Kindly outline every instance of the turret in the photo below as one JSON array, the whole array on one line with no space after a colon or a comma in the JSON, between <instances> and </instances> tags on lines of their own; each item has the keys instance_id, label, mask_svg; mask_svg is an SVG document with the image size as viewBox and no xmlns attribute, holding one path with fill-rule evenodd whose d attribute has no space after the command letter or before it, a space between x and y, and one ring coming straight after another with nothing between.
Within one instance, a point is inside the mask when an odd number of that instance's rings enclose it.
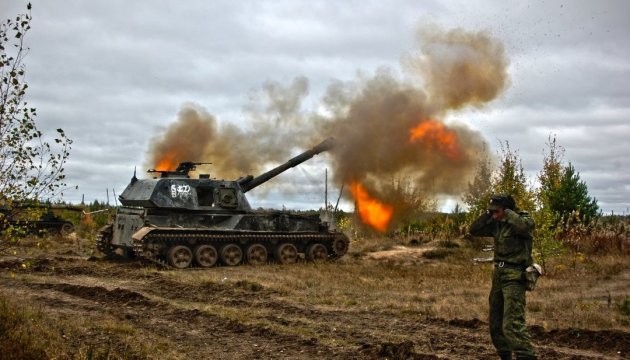
<instances>
[{"instance_id":1,"label":"turret","mask_svg":"<svg viewBox=\"0 0 630 360\"><path fill-rule=\"evenodd\" d=\"M334 146L334 138L329 138L311 149L304 152L281 165L256 177L249 175L236 180L222 180L210 179L208 175L200 175L200 179L191 179L188 175L189 171L195 170L195 166L205 163L182 162L175 171L157 170L148 170L152 173L159 173L160 177L149 179L138 179L134 176L119 198L122 205L135 207L192 210L219 210L228 209L232 211L249 211L250 207L244 193L260 185L285 171L302 163L322 152L328 150Z\"/></svg>"},{"instance_id":2,"label":"turret","mask_svg":"<svg viewBox=\"0 0 630 360\"><path fill-rule=\"evenodd\" d=\"M325 140L316 146L296 156L285 163L256 177L249 176L239 179L238 182L241 187L243 192L246 192L260 185L285 171L302 163L320 153L328 150L335 146L335 141L332 137Z\"/></svg>"}]
</instances>

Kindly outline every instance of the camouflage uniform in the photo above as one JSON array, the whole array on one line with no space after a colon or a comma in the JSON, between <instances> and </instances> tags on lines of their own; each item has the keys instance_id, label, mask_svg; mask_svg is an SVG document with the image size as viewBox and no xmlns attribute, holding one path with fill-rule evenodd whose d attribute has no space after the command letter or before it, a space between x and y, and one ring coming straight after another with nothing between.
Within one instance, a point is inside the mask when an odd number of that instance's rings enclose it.
<instances>
[{"instance_id":1,"label":"camouflage uniform","mask_svg":"<svg viewBox=\"0 0 630 360\"><path fill-rule=\"evenodd\" d=\"M492 286L489 297L490 309L489 313L490 331L492 341L501 359L511 359L512 352L516 353L517 359L537 359L526 330L525 315L525 286L524 271L526 267L532 264L532 233L534 226L534 222L527 212L518 213L509 209L505 209L505 218L501 221L493 220L490 213L484 214L471 224L470 233L475 236L494 236L494 260L495 264L492 281Z\"/></svg>"}]
</instances>

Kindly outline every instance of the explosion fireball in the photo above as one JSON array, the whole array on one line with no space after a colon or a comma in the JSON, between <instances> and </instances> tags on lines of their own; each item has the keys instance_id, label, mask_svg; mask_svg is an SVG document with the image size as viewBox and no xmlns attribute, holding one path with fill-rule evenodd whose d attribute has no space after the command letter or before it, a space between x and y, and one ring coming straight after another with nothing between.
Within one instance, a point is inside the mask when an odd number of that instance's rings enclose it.
<instances>
[{"instance_id":1,"label":"explosion fireball","mask_svg":"<svg viewBox=\"0 0 630 360\"><path fill-rule=\"evenodd\" d=\"M358 212L362 221L366 224L381 232L386 231L393 214L393 207L381 202L377 199L371 198L367 192L361 184L357 182L352 182L350 186L351 193L357 204Z\"/></svg>"},{"instance_id":2,"label":"explosion fireball","mask_svg":"<svg viewBox=\"0 0 630 360\"><path fill-rule=\"evenodd\" d=\"M410 130L409 142L420 142L425 146L431 148L437 152L444 154L450 159L454 161L460 161L462 156L461 151L458 145L458 141L456 133L447 128L444 124L434 120L426 120Z\"/></svg>"}]
</instances>

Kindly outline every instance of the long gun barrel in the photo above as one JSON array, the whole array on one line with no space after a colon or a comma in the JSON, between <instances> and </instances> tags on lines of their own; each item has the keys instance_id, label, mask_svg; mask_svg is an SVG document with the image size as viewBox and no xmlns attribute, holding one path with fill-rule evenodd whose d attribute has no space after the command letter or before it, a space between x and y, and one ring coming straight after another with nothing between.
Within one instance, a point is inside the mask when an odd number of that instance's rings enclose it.
<instances>
[{"instance_id":1,"label":"long gun barrel","mask_svg":"<svg viewBox=\"0 0 630 360\"><path fill-rule=\"evenodd\" d=\"M269 180L290 168L294 167L308 160L319 153L326 151L334 147L335 143L334 138L328 138L316 146L296 156L285 163L274 168L254 178L255 177L248 176L243 178L238 181L243 191L246 192L256 187Z\"/></svg>"}]
</instances>

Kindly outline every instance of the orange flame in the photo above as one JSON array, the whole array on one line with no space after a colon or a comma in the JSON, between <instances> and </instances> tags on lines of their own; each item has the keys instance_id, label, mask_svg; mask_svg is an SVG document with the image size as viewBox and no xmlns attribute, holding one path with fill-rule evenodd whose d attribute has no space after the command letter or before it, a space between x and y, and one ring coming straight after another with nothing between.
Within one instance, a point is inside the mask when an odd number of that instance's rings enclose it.
<instances>
[{"instance_id":1,"label":"orange flame","mask_svg":"<svg viewBox=\"0 0 630 360\"><path fill-rule=\"evenodd\" d=\"M177 151L173 151L162 154L155 167L156 170L174 170L179 165L179 161L180 155Z\"/></svg>"},{"instance_id":2,"label":"orange flame","mask_svg":"<svg viewBox=\"0 0 630 360\"><path fill-rule=\"evenodd\" d=\"M452 160L460 160L462 155L458 143L457 133L449 129L443 124L435 120L426 120L410 130L410 142L420 141L425 144L425 146L435 149L443 153Z\"/></svg>"},{"instance_id":3,"label":"orange flame","mask_svg":"<svg viewBox=\"0 0 630 360\"><path fill-rule=\"evenodd\" d=\"M359 215L362 221L363 222L380 232L385 232L392 217L393 213L393 206L383 203L376 199L371 198L363 186L358 182L355 181L350 184L350 189L353 196L357 203Z\"/></svg>"}]
</instances>

